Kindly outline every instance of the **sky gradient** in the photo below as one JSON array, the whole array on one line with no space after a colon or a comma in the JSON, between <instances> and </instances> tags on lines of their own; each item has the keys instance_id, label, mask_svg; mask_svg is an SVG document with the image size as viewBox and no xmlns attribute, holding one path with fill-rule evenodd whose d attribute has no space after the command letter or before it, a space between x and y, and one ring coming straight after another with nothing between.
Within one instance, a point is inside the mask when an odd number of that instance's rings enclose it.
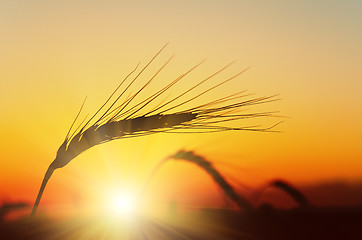
<instances>
[{"instance_id":1,"label":"sky gradient","mask_svg":"<svg viewBox=\"0 0 362 240\"><path fill-rule=\"evenodd\" d=\"M281 178L300 186L339 181L351 183L362 182L362 94L362 2L358 1L231 1L0 1L0 104L1 108L0 131L0 199L34 201L45 170L51 162L84 98L88 96L85 112L91 114L102 104L124 76L132 70L138 62L145 64L166 42L170 42L156 66L175 53L175 58L158 80L159 84L167 83L203 59L208 59L195 73L185 81L185 85L195 83L233 60L238 60L227 72L230 76L247 67L251 67L247 72L204 100L232 93L236 90L246 90L259 96L280 94L281 100L261 107L264 111L277 111L288 118L277 129L283 133L234 132L180 136L167 134L117 141L97 147L84 153L63 169L57 171L47 186L43 201L60 203L82 198L85 203L108 187L137 189L141 187L151 169L158 161L182 148L193 150L215 162L215 166L254 188L271 179ZM151 185L155 195L161 196L165 190L175 200L180 192L202 192L206 195L219 192L206 174L186 164L174 162L164 167ZM281 119L264 119L263 124L270 126Z\"/></svg>"}]
</instances>

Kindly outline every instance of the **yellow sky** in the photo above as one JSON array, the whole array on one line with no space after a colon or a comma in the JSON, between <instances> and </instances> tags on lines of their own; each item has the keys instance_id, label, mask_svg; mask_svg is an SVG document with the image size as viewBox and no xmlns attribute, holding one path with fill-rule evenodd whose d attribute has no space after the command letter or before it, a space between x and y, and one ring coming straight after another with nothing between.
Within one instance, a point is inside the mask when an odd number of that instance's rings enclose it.
<instances>
[{"instance_id":1,"label":"yellow sky","mask_svg":"<svg viewBox=\"0 0 362 240\"><path fill-rule=\"evenodd\" d=\"M185 83L195 82L233 60L239 60L227 73L233 74L251 65L248 72L215 93L221 95L247 89L258 96L279 94L283 100L263 106L263 110L276 110L289 117L278 129L284 133L231 132L211 135L186 136L162 135L116 141L89 151L55 174L48 187L49 196L56 191L73 192L91 179L95 187L107 185L112 177L140 185L152 166L162 158L182 148L197 151L215 161L228 162L251 171L243 178L256 184L278 176L300 184L335 179L360 180L362 175L362 126L362 72L360 66L362 58L362 5L360 1L304 1L299 3L287 1L260 1L256 3L242 1L135 1L125 3L120 1L0 1L0 101L1 105L0 138L0 195L14 199L20 198L33 199L46 169L51 162L85 96L89 98L84 112L91 114L99 107L120 81L139 62L146 63L166 42L170 42L159 63L175 53L175 58L159 81L165 83L205 58L208 60ZM172 164L159 177L160 185L163 178L176 178L182 174L176 170L188 167ZM278 119L264 120L266 125L275 123ZM200 175L201 185L208 180ZM220 169L228 171L221 163Z\"/></svg>"}]
</instances>

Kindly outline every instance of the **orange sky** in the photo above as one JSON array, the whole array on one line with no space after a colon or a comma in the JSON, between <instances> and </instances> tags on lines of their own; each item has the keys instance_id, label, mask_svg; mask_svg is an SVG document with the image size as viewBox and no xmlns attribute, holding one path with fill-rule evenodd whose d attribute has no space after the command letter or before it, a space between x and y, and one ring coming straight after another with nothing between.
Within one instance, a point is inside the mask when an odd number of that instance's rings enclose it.
<instances>
[{"instance_id":1,"label":"orange sky","mask_svg":"<svg viewBox=\"0 0 362 240\"><path fill-rule=\"evenodd\" d=\"M262 106L263 111L276 110L289 117L278 129L284 133L231 132L209 135L161 135L115 141L84 153L63 169L57 171L49 183L43 201L69 201L73 195L91 196L114 183L119 188L139 188L152 167L160 160L182 148L196 151L214 161L220 170L237 176L252 187L274 178L283 178L298 185L337 180L352 182L362 180L362 126L362 100L361 93L362 73L360 65L362 59L361 2L352 1L305 1L298 3L282 1L251 3L239 1L178 1L136 1L125 4L118 1L60 1L56 3L48 1L0 1L0 102L1 109L0 130L0 198L5 199L34 201L45 170L51 162L85 96L89 98L84 111L91 114L99 107L120 81L138 62L145 63L165 42L171 42L160 58L159 64L175 53L175 58L158 82L166 83L203 59L208 59L184 84L191 84L233 60L239 60L227 73L233 74L251 65L250 71L215 92L210 98L246 89L258 96L280 94L282 100ZM157 195L176 186L186 191L189 187L217 192L206 175L197 169L182 163L168 163L154 181L153 188ZM268 118L263 124L270 125L280 120ZM234 165L246 169L246 173L235 171Z\"/></svg>"}]
</instances>

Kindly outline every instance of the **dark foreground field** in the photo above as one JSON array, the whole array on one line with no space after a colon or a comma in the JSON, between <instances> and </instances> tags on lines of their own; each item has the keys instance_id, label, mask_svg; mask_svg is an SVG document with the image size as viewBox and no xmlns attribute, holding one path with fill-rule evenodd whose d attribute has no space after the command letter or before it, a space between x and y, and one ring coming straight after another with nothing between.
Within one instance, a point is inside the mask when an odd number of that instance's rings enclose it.
<instances>
[{"instance_id":1,"label":"dark foreground field","mask_svg":"<svg viewBox=\"0 0 362 240\"><path fill-rule=\"evenodd\" d=\"M318 208L283 210L277 210L266 206L256 210L242 213L228 210L205 209L200 211L166 218L135 217L131 220L119 219L110 220L105 217L80 218L53 220L38 217L33 219L26 217L11 221L2 221L0 227L0 239L96 239L138 239L142 240L183 239L265 239L287 240L326 239L341 239L346 240L353 239L357 240L362 239L362 207Z\"/></svg>"}]
</instances>

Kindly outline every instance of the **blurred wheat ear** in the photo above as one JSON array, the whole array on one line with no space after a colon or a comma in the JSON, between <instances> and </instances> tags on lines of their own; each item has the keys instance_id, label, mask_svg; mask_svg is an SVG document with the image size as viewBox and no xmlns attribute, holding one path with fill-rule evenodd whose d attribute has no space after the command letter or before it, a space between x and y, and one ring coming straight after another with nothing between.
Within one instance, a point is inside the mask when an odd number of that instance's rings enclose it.
<instances>
[{"instance_id":1,"label":"blurred wheat ear","mask_svg":"<svg viewBox=\"0 0 362 240\"><path fill-rule=\"evenodd\" d=\"M294 187L290 184L283 180L273 180L270 184L271 187L275 187L280 189L290 195L300 206L305 208L310 206L310 204L306 197L296 188Z\"/></svg>"},{"instance_id":2,"label":"blurred wheat ear","mask_svg":"<svg viewBox=\"0 0 362 240\"><path fill-rule=\"evenodd\" d=\"M221 173L215 168L211 162L207 160L202 156L190 151L181 150L166 158L158 163L151 173L147 180L141 195L143 195L147 189L148 185L153 177L159 170L163 164L172 159L185 161L196 164L199 167L206 171L218 186L224 191L225 195L229 197L240 209L245 210L249 210L254 208L244 197L239 194L237 194L233 187L229 183Z\"/></svg>"},{"instance_id":3,"label":"blurred wheat ear","mask_svg":"<svg viewBox=\"0 0 362 240\"><path fill-rule=\"evenodd\" d=\"M264 128L258 126L240 127L231 127L226 125L227 122L250 118L272 116L274 112L248 113L239 113L245 107L275 101L275 96L262 97L249 99L243 101L239 100L246 96L243 91L237 92L194 107L184 107L189 103L208 93L212 90L240 76L246 69L223 80L206 90L198 90L200 86L228 68L232 63L206 77L193 86L165 102L159 99L177 83L198 67L202 62L191 68L151 95L144 97L140 100L137 100L144 90L170 62L173 56L157 69L153 75L143 85L133 93L131 88L134 84L150 66L167 45L157 52L149 62L137 73L136 72L139 65L126 76L102 106L88 119L86 118L73 130L75 124L81 113L84 103L79 111L58 151L55 159L50 165L46 172L33 208L31 215L35 215L43 192L47 183L55 169L63 167L80 154L94 146L117 139L141 136L162 132L185 133L197 133L216 132L234 130L263 131L271 131L276 124L270 127Z\"/></svg>"}]
</instances>

